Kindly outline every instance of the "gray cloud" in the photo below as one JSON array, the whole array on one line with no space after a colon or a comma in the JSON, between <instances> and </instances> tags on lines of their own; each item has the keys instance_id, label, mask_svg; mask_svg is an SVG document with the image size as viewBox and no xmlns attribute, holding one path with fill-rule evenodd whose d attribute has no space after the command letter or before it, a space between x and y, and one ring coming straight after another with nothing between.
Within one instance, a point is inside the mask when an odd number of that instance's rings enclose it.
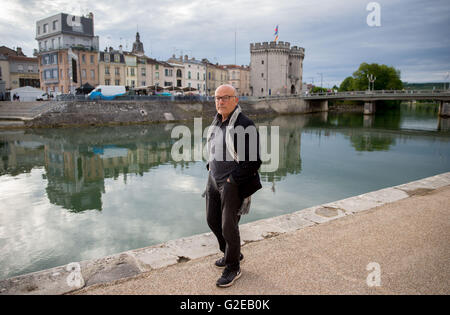
<instances>
[{"instance_id":1,"label":"gray cloud","mask_svg":"<svg viewBox=\"0 0 450 315\"><path fill-rule=\"evenodd\" d=\"M5 46L22 46L29 56L37 45L35 39L35 22L39 19L61 12L76 14L93 12L95 16L95 33L100 36L101 47L110 46L117 47L121 44L130 50L137 28L140 33L147 55L165 60L174 53L192 55L199 59L205 57L215 62L226 64L235 62L235 49L234 44L236 31L236 60L238 64L250 64L249 44L253 42L270 41L274 39L273 33L275 25L279 25L279 39L305 48L304 77L308 83L312 77L317 84L321 72L327 85L339 84L345 77L351 75L362 62L376 62L391 65L401 70L403 80L438 81L443 80L435 75L437 71L450 70L449 52L450 48L449 24L450 6L447 0L414 1L398 0L378 0L381 7L381 27L369 27L366 22L368 0L333 1L329 0L313 1L259 0L244 1L238 0L225 1L197 0L193 1L167 0L146 1L138 0L124 2L116 0L94 2L83 0L77 2L16 0L5 2L5 12L0 23L0 35ZM16 25L12 33L11 24Z\"/></svg>"}]
</instances>

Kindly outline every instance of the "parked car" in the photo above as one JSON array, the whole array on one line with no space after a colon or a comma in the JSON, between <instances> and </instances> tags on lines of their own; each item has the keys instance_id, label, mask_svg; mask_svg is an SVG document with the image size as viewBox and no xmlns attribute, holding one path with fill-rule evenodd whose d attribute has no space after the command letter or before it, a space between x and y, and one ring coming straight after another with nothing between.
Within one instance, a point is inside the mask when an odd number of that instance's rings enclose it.
<instances>
[{"instance_id":1,"label":"parked car","mask_svg":"<svg viewBox=\"0 0 450 315\"><path fill-rule=\"evenodd\" d=\"M39 101L45 101L49 100L49 94L47 93L43 93L43 94L37 97L36 100Z\"/></svg>"}]
</instances>

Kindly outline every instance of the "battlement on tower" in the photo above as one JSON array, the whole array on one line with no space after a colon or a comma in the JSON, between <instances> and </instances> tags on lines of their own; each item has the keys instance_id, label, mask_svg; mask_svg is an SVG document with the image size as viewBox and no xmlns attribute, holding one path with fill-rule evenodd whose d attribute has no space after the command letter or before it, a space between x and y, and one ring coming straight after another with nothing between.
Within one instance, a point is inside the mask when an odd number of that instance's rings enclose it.
<instances>
[{"instance_id":1,"label":"battlement on tower","mask_svg":"<svg viewBox=\"0 0 450 315\"><path fill-rule=\"evenodd\" d=\"M288 42L278 41L280 42L271 41L273 42L251 43L250 46L250 52L264 51L277 50L285 50L286 52L291 54L302 55L304 56L304 48L295 46L290 47L290 43Z\"/></svg>"}]
</instances>

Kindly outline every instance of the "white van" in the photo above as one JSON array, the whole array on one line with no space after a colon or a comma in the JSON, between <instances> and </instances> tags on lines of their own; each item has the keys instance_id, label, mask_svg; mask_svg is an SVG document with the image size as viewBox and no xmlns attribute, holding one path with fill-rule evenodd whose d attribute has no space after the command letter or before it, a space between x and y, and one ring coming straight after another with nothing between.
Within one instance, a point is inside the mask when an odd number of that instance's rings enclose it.
<instances>
[{"instance_id":1,"label":"white van","mask_svg":"<svg viewBox=\"0 0 450 315\"><path fill-rule=\"evenodd\" d=\"M126 94L126 90L125 86L102 85L101 85L99 85L93 90L89 93L87 97L92 100L96 99L100 99L111 100L118 96Z\"/></svg>"}]
</instances>

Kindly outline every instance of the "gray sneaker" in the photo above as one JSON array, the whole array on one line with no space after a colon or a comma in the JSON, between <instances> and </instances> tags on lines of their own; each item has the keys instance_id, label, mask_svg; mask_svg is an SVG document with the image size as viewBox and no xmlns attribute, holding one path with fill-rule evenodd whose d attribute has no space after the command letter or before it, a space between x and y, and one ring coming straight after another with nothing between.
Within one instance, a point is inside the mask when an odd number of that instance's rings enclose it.
<instances>
[{"instance_id":1,"label":"gray sneaker","mask_svg":"<svg viewBox=\"0 0 450 315\"><path fill-rule=\"evenodd\" d=\"M231 270L227 268L225 268L223 272L221 277L217 280L216 285L219 287L228 287L234 284L235 281L241 277L241 270Z\"/></svg>"},{"instance_id":2,"label":"gray sneaker","mask_svg":"<svg viewBox=\"0 0 450 315\"><path fill-rule=\"evenodd\" d=\"M225 257L223 257L220 259L215 261L215 266L218 268L225 268L226 266L225 261ZM240 257L240 262L243 262L244 258L243 254L241 252Z\"/></svg>"}]
</instances>

